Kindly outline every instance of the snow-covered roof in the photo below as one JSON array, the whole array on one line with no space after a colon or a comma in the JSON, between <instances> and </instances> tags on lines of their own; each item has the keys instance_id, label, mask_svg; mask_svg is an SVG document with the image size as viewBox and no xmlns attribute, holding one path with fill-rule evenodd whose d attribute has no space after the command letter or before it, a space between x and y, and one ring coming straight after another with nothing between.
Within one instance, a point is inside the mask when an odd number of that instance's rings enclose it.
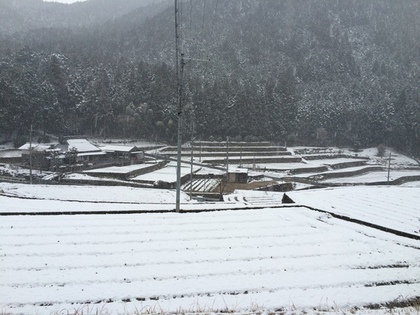
<instances>
[{"instance_id":1,"label":"snow-covered roof","mask_svg":"<svg viewBox=\"0 0 420 315\"><path fill-rule=\"evenodd\" d=\"M37 151L45 151L51 147L51 145L49 144L44 144L36 143L32 142L32 145L30 142L26 143L17 149L22 150L30 150L32 147L32 150Z\"/></svg>"},{"instance_id":2,"label":"snow-covered roof","mask_svg":"<svg viewBox=\"0 0 420 315\"><path fill-rule=\"evenodd\" d=\"M246 174L248 173L248 169L242 168L230 168L229 171L229 173L242 173Z\"/></svg>"},{"instance_id":3,"label":"snow-covered roof","mask_svg":"<svg viewBox=\"0 0 420 315\"><path fill-rule=\"evenodd\" d=\"M106 145L101 147L100 147L103 151L108 152L124 152L126 153L131 152L139 149L135 146L130 146L112 145Z\"/></svg>"},{"instance_id":4,"label":"snow-covered roof","mask_svg":"<svg viewBox=\"0 0 420 315\"><path fill-rule=\"evenodd\" d=\"M68 139L67 142L69 146L68 145L68 150L76 149L78 153L96 152L100 152L101 150L97 147L85 139Z\"/></svg>"}]
</instances>

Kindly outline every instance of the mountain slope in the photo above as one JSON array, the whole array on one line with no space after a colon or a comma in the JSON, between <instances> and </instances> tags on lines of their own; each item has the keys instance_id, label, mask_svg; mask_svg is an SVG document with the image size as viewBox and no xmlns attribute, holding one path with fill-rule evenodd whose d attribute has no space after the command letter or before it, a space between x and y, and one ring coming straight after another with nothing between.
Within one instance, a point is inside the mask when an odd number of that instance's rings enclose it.
<instances>
[{"instance_id":1,"label":"mountain slope","mask_svg":"<svg viewBox=\"0 0 420 315\"><path fill-rule=\"evenodd\" d=\"M420 112L418 86L420 70L419 22L420 10L417 0L409 0L402 2L374 0L368 2L360 0L337 1L329 0L300 1L214 0L183 1L182 8L182 48L185 56L199 61L189 60L185 67L185 114L187 123L194 121L196 133L205 137L261 138L316 145L362 145L393 144L406 151L420 152ZM58 64L67 74L64 84L77 87L78 98L61 92L58 101L64 112L72 112L73 129L87 133L150 137L173 140L176 118L176 85L174 80L174 9L165 2L147 9L139 8L103 23L79 28L42 28L4 38L1 43L4 65L0 73L15 94L26 88L14 86L9 80L18 66L42 81L55 82L42 69L58 54ZM22 54L40 60L43 68L18 64ZM88 4L94 7L102 1L89 0ZM3 103L10 107L10 97ZM61 132L71 132L66 126Z\"/></svg>"}]
</instances>

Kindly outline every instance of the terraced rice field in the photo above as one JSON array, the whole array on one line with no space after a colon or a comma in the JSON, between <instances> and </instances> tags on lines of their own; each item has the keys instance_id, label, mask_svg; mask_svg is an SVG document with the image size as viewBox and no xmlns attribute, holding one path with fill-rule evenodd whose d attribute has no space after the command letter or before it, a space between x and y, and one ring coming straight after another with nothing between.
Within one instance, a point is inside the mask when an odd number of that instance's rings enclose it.
<instances>
[{"instance_id":1,"label":"terraced rice field","mask_svg":"<svg viewBox=\"0 0 420 315\"><path fill-rule=\"evenodd\" d=\"M348 216L352 218L380 225L390 229L394 229L412 234L420 237L420 192L419 188L391 187L384 186L380 187L366 187L361 186L357 187L335 188L291 192L287 194L297 203L332 212L336 214Z\"/></svg>"},{"instance_id":2,"label":"terraced rice field","mask_svg":"<svg viewBox=\"0 0 420 315\"><path fill-rule=\"evenodd\" d=\"M259 308L269 310L302 310L306 312L336 309L347 309L391 301L401 298L408 299L420 295L420 259L419 242L336 219L328 215L301 208L282 208L278 209L243 210L189 214L164 213L103 215L51 216L6 216L0 220L0 309L7 314L48 314L76 310L91 314L109 312L114 314L138 311L150 312L173 311L247 311Z\"/></svg>"}]
</instances>

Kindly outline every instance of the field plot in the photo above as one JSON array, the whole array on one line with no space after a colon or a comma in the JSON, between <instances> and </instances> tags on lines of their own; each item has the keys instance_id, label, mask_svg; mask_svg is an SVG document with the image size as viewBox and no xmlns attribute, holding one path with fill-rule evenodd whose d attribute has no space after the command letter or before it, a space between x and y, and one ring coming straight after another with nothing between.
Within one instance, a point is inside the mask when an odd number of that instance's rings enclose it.
<instances>
[{"instance_id":1,"label":"field plot","mask_svg":"<svg viewBox=\"0 0 420 315\"><path fill-rule=\"evenodd\" d=\"M382 226L420 236L420 189L411 187L358 187L333 188L291 192L288 194L296 203L335 213Z\"/></svg>"},{"instance_id":2,"label":"field plot","mask_svg":"<svg viewBox=\"0 0 420 315\"><path fill-rule=\"evenodd\" d=\"M176 182L176 169L175 164L169 164L169 165L163 168L147 174L140 175L136 177L133 178L134 181L148 181L152 182L161 180L167 182L172 183ZM191 170L190 166L182 165L181 168L181 176L184 176L190 174L190 170ZM196 168L192 171L194 171L198 168Z\"/></svg>"},{"instance_id":3,"label":"field plot","mask_svg":"<svg viewBox=\"0 0 420 315\"><path fill-rule=\"evenodd\" d=\"M106 187L98 186L50 185L30 185L20 184L0 183L0 212L54 212L77 211L134 210L145 210L149 211L160 210L170 210L174 208L175 192L171 190L165 190L112 186ZM189 202L189 197L185 194L181 194L181 203Z\"/></svg>"},{"instance_id":4,"label":"field plot","mask_svg":"<svg viewBox=\"0 0 420 315\"><path fill-rule=\"evenodd\" d=\"M157 165L157 163L153 164L137 164L125 166L115 166L90 170L84 171L84 172L89 174L102 173L116 173L123 174L128 173L146 168L151 167L149 166Z\"/></svg>"},{"instance_id":5,"label":"field plot","mask_svg":"<svg viewBox=\"0 0 420 315\"><path fill-rule=\"evenodd\" d=\"M418 242L342 221L302 208L237 211L213 212L194 214L152 214L69 216L22 216L2 217L0 225L0 271L2 280L0 284L0 309L3 313L46 314L67 310L109 311L114 314L133 311L208 311L251 310L256 308L317 311L321 310L342 309L415 297L420 295L420 254Z\"/></svg>"},{"instance_id":6,"label":"field plot","mask_svg":"<svg viewBox=\"0 0 420 315\"><path fill-rule=\"evenodd\" d=\"M328 179L322 182L329 183L348 183L350 184L380 182L387 182L388 177L388 173L385 169L384 171L371 172L363 175L347 177L332 179ZM391 170L389 180L392 181L398 179L402 177L416 176L420 176L420 170Z\"/></svg>"}]
</instances>

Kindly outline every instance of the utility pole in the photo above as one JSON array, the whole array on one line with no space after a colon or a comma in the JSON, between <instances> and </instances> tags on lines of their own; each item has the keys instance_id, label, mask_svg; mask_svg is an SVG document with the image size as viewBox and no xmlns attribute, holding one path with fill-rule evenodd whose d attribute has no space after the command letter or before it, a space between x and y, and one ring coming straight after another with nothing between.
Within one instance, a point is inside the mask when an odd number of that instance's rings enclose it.
<instances>
[{"instance_id":1,"label":"utility pole","mask_svg":"<svg viewBox=\"0 0 420 315\"><path fill-rule=\"evenodd\" d=\"M30 183L32 186L33 181L32 177L32 170L33 166L32 161L32 139L33 127L31 123L30 132L30 139L29 148L29 152L30 160L29 158L30 168Z\"/></svg>"},{"instance_id":2,"label":"utility pole","mask_svg":"<svg viewBox=\"0 0 420 315\"><path fill-rule=\"evenodd\" d=\"M192 200L193 194L193 171L194 155L194 151L195 131L195 126L194 121L195 121L194 117L194 112L192 109L191 125L191 135L190 146L191 152L190 160L191 158L190 171L190 181L191 185L190 186L190 200Z\"/></svg>"},{"instance_id":3,"label":"utility pole","mask_svg":"<svg viewBox=\"0 0 420 315\"><path fill-rule=\"evenodd\" d=\"M202 160L201 157L202 159L202 147L201 134L200 137L200 141L199 139L200 143L200 151L199 158L199 162L203 161Z\"/></svg>"},{"instance_id":4,"label":"utility pole","mask_svg":"<svg viewBox=\"0 0 420 315\"><path fill-rule=\"evenodd\" d=\"M226 159L226 177L228 181L229 175L229 136L227 136L226 140L227 144Z\"/></svg>"},{"instance_id":5,"label":"utility pole","mask_svg":"<svg viewBox=\"0 0 420 315\"><path fill-rule=\"evenodd\" d=\"M181 178L181 161L182 129L182 104L183 82L184 54L180 51L180 26L179 24L180 18L179 1L175 0L175 26L176 60L176 74L178 94L178 106L177 111L178 123L177 146L177 165L176 174L177 178L176 185L176 212L180 212L180 200Z\"/></svg>"},{"instance_id":6,"label":"utility pole","mask_svg":"<svg viewBox=\"0 0 420 315\"><path fill-rule=\"evenodd\" d=\"M388 170L387 179L387 183L389 186L390 177L390 173L391 157L391 148L390 150L388 162Z\"/></svg>"},{"instance_id":7,"label":"utility pole","mask_svg":"<svg viewBox=\"0 0 420 315\"><path fill-rule=\"evenodd\" d=\"M193 165L194 159L193 161L194 143L193 132L193 128L192 126L191 141L191 157L190 174L190 200L192 200L193 190Z\"/></svg>"},{"instance_id":8,"label":"utility pole","mask_svg":"<svg viewBox=\"0 0 420 315\"><path fill-rule=\"evenodd\" d=\"M243 147L241 143L240 150L240 167L242 167L242 147Z\"/></svg>"},{"instance_id":9,"label":"utility pole","mask_svg":"<svg viewBox=\"0 0 420 315\"><path fill-rule=\"evenodd\" d=\"M180 212L180 201L181 179L181 158L182 136L183 100L183 92L184 68L186 64L186 60L191 61L191 60L200 61L210 61L197 59L185 58L184 54L182 50L182 32L181 34L182 26L182 9L180 5L182 6L182 0L174 0L175 12L175 38L176 60L175 64L178 94L178 104L177 111L178 123L177 146L177 169L176 174L177 178L176 185L176 212Z\"/></svg>"}]
</instances>

